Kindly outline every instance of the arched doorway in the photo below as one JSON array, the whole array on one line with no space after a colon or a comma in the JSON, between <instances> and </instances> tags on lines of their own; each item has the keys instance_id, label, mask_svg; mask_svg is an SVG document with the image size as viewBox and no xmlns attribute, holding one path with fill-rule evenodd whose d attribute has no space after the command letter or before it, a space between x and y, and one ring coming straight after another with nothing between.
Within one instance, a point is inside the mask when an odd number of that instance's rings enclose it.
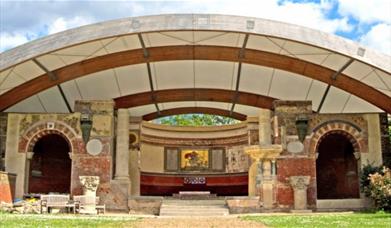
<instances>
[{"instance_id":1,"label":"arched doorway","mask_svg":"<svg viewBox=\"0 0 391 228\"><path fill-rule=\"evenodd\" d=\"M69 144L65 138L58 134L48 134L39 139L34 146L33 150L34 154L30 163L29 178L29 187L28 189L29 193L47 193L51 192L64 193L70 193L71 165L71 160L69 157L70 148Z\"/></svg>"},{"instance_id":2,"label":"arched doorway","mask_svg":"<svg viewBox=\"0 0 391 228\"><path fill-rule=\"evenodd\" d=\"M355 198L359 198L359 184L357 164L354 154L354 148L352 143L348 136L342 132L338 131L333 131L323 136L318 145L318 157L316 162L317 182L317 199L334 199Z\"/></svg>"}]
</instances>

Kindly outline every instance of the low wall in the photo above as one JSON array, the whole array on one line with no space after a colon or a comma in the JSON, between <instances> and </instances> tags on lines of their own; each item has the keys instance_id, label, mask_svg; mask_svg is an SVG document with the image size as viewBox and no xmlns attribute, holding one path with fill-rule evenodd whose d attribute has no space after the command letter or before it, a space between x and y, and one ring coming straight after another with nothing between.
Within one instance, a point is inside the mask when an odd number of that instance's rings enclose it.
<instances>
[{"instance_id":1,"label":"low wall","mask_svg":"<svg viewBox=\"0 0 391 228\"><path fill-rule=\"evenodd\" d=\"M148 173L142 172L140 181L141 185L141 194L145 196L172 196L173 193L177 193L180 191L209 191L220 196L233 196L248 195L248 173L226 174L188 174L168 174ZM186 184L184 179L190 177L200 177L205 179L205 183L192 184L190 183Z\"/></svg>"},{"instance_id":2,"label":"low wall","mask_svg":"<svg viewBox=\"0 0 391 228\"><path fill-rule=\"evenodd\" d=\"M13 174L5 172L0 171L0 202L12 203L15 197L15 188L16 178L16 174Z\"/></svg>"}]
</instances>

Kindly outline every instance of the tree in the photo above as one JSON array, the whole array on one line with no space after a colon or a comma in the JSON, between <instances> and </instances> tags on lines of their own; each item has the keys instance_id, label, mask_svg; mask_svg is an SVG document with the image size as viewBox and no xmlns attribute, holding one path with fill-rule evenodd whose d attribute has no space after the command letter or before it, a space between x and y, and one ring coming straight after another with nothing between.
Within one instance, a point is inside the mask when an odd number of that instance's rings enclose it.
<instances>
[{"instance_id":1,"label":"tree","mask_svg":"<svg viewBox=\"0 0 391 228\"><path fill-rule=\"evenodd\" d=\"M237 123L241 122L237 120L232 118L217 115L201 114L182 114L180 115L176 115L164 117L155 120L154 122L156 123L174 126L205 126L224 125Z\"/></svg>"}]
</instances>

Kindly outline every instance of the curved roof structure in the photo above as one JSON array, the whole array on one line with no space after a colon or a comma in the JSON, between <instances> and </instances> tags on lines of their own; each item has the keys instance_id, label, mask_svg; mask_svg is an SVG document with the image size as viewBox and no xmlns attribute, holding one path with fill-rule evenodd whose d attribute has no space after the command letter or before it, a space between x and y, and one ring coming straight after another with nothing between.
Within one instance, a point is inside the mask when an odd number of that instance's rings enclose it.
<instances>
[{"instance_id":1,"label":"curved roof structure","mask_svg":"<svg viewBox=\"0 0 391 228\"><path fill-rule=\"evenodd\" d=\"M263 19L221 15L186 14L182 15L165 15L128 18L89 25L55 34L23 45L0 54L0 110L11 112L72 112L74 100L114 99L118 108L129 108L132 115L149 119L164 115L195 112L213 113L242 119L247 115L256 115L259 107L271 108L273 100L312 100L314 111L319 113L391 112L391 57L367 49L354 42L329 34L303 27Z\"/></svg>"}]
</instances>

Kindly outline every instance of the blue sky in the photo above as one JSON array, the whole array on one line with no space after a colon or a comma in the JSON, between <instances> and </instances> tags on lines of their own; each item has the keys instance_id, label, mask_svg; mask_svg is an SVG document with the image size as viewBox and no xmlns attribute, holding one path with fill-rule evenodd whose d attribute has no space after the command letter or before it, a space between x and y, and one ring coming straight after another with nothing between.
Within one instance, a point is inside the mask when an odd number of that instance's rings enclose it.
<instances>
[{"instance_id":1,"label":"blue sky","mask_svg":"<svg viewBox=\"0 0 391 228\"><path fill-rule=\"evenodd\" d=\"M336 34L355 41L384 53L391 55L391 0L252 0L218 0L154 1L150 0L138 1L111 1L107 0L83 1L69 0L31 1L0 0L0 52L4 51L41 37L68 29L102 21L126 17L172 13L208 13L229 14L264 18L296 24Z\"/></svg>"}]
</instances>

